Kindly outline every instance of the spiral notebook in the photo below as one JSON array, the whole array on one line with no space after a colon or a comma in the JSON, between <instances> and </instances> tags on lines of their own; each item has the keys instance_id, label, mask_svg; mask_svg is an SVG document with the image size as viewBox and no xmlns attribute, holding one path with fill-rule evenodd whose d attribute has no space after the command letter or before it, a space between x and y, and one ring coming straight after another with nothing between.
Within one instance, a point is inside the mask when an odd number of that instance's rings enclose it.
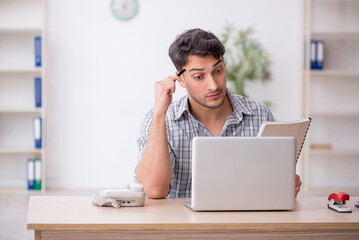
<instances>
[{"instance_id":1,"label":"spiral notebook","mask_svg":"<svg viewBox=\"0 0 359 240\"><path fill-rule=\"evenodd\" d=\"M299 157L307 134L309 129L310 125L312 119L308 117L304 119L296 121L288 122L267 122L263 124L262 125L258 134L257 137L267 137L265 136L274 137L295 137L296 139L296 159L297 161Z\"/></svg>"}]
</instances>

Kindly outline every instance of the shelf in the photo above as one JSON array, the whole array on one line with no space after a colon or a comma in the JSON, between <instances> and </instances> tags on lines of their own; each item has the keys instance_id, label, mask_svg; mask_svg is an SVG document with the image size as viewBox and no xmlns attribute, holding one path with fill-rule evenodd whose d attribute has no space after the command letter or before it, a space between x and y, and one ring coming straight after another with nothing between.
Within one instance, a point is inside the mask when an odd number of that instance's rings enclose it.
<instances>
[{"instance_id":1,"label":"shelf","mask_svg":"<svg viewBox=\"0 0 359 240\"><path fill-rule=\"evenodd\" d=\"M350 38L359 39L359 32L311 32L311 37L314 38L312 37L333 38Z\"/></svg>"},{"instance_id":2,"label":"shelf","mask_svg":"<svg viewBox=\"0 0 359 240\"><path fill-rule=\"evenodd\" d=\"M359 149L333 149L331 150L309 150L309 152L307 153L314 155L320 155L333 156L337 155L354 156L359 156Z\"/></svg>"},{"instance_id":3,"label":"shelf","mask_svg":"<svg viewBox=\"0 0 359 240\"><path fill-rule=\"evenodd\" d=\"M318 195L328 197L332 192L344 191L352 196L359 195L359 181L356 169L359 165L359 148L358 144L359 116L359 109L356 105L359 88L359 70L358 66L359 54L359 34L358 1L350 0L327 0L304 0L303 28L304 51L303 55L304 61L302 103L304 113L313 118L313 128L307 137L305 153L302 160L303 188L303 193L309 196ZM318 48L314 49L311 40L324 40L324 70L311 70L311 58L317 58ZM331 145L333 149L310 149L312 145L322 146Z\"/></svg>"},{"instance_id":4,"label":"shelf","mask_svg":"<svg viewBox=\"0 0 359 240\"><path fill-rule=\"evenodd\" d=\"M0 0L0 72L0 138L1 142L0 151L0 169L2 169L0 179L1 184L0 193L23 194L44 194L46 187L46 115L47 89L46 66L46 23L47 17L46 0ZM41 186L42 190L28 190L26 181L27 165L27 158L36 158L42 159L42 182ZM34 145L33 118L41 116L42 120L41 127L41 136L43 148L38 150ZM35 104L36 98L36 88L34 78L41 77L41 97L42 107L37 108ZM42 67L36 67L37 50L41 50L41 59ZM39 49L34 45L37 44L35 37L41 37L41 44Z\"/></svg>"},{"instance_id":5,"label":"shelf","mask_svg":"<svg viewBox=\"0 0 359 240\"><path fill-rule=\"evenodd\" d=\"M29 114L27 113L34 114L38 114L36 113L41 114L43 112L43 108L36 108L32 109L0 109L0 114L9 113L20 114L24 113Z\"/></svg>"},{"instance_id":6,"label":"shelf","mask_svg":"<svg viewBox=\"0 0 359 240\"><path fill-rule=\"evenodd\" d=\"M359 79L359 71L352 71L334 70L313 70L309 71L306 71L303 73L308 74L308 73L311 74L313 76L325 76L342 77L355 77Z\"/></svg>"},{"instance_id":7,"label":"shelf","mask_svg":"<svg viewBox=\"0 0 359 240\"><path fill-rule=\"evenodd\" d=\"M42 68L40 66L39 68L25 69L0 69L0 74L10 74L27 73L31 73L31 74L35 73L40 74L42 72Z\"/></svg>"},{"instance_id":8,"label":"shelf","mask_svg":"<svg viewBox=\"0 0 359 240\"><path fill-rule=\"evenodd\" d=\"M0 154L41 154L42 149L28 148L0 148Z\"/></svg>"},{"instance_id":9,"label":"shelf","mask_svg":"<svg viewBox=\"0 0 359 240\"><path fill-rule=\"evenodd\" d=\"M40 29L42 28L0 28L0 34L37 34L41 35L42 30Z\"/></svg>"}]
</instances>

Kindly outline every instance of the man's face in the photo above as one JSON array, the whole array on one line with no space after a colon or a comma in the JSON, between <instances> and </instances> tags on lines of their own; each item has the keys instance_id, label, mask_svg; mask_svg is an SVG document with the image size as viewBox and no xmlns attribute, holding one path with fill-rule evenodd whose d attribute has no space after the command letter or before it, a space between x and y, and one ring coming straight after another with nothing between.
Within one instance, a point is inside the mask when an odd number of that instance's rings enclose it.
<instances>
[{"instance_id":1,"label":"man's face","mask_svg":"<svg viewBox=\"0 0 359 240\"><path fill-rule=\"evenodd\" d=\"M207 56L203 57L195 55L189 55L188 58L187 63L184 67L186 70L182 76L183 81L179 82L182 87L186 88L191 105L199 105L206 108L215 109L221 107L226 97L226 73L225 64L222 57L219 59L217 59L212 56Z\"/></svg>"}]
</instances>

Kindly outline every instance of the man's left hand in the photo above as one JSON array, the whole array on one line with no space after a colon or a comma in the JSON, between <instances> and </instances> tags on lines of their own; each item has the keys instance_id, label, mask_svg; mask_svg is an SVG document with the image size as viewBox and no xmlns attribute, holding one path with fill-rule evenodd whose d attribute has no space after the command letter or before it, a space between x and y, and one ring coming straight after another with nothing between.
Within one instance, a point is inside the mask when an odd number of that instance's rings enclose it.
<instances>
[{"instance_id":1,"label":"man's left hand","mask_svg":"<svg viewBox=\"0 0 359 240\"><path fill-rule=\"evenodd\" d=\"M297 195L300 190L302 183L300 179L300 177L297 173L296 176L296 184L295 193L295 197L297 197Z\"/></svg>"}]
</instances>

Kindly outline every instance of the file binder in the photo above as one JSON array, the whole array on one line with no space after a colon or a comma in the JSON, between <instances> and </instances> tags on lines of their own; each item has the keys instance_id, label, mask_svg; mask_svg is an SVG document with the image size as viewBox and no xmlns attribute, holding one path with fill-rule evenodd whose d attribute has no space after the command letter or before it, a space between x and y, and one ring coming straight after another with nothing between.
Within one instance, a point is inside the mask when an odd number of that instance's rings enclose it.
<instances>
[{"instance_id":1,"label":"file binder","mask_svg":"<svg viewBox=\"0 0 359 240\"><path fill-rule=\"evenodd\" d=\"M314 70L323 70L324 64L324 41L322 40L312 40L311 43L311 59L310 57L311 63L311 69Z\"/></svg>"},{"instance_id":2,"label":"file binder","mask_svg":"<svg viewBox=\"0 0 359 240\"><path fill-rule=\"evenodd\" d=\"M35 107L39 108L40 107L42 106L41 89L41 78L39 77L35 77L34 81L35 89Z\"/></svg>"},{"instance_id":3,"label":"file binder","mask_svg":"<svg viewBox=\"0 0 359 240\"><path fill-rule=\"evenodd\" d=\"M316 61L316 42L312 40L311 43L310 59L311 63L311 69L315 69Z\"/></svg>"},{"instance_id":4,"label":"file binder","mask_svg":"<svg viewBox=\"0 0 359 240\"><path fill-rule=\"evenodd\" d=\"M34 38L35 52L35 66L37 67L41 67L42 63L41 56L41 37L37 36Z\"/></svg>"},{"instance_id":5,"label":"file binder","mask_svg":"<svg viewBox=\"0 0 359 240\"><path fill-rule=\"evenodd\" d=\"M41 190L42 182L42 163L41 159L37 159L39 158L35 159L34 160L34 170L35 168L34 175L34 189L37 190Z\"/></svg>"},{"instance_id":6,"label":"file binder","mask_svg":"<svg viewBox=\"0 0 359 240\"><path fill-rule=\"evenodd\" d=\"M317 66L316 64L317 68L316 69L322 70L324 65L324 41L320 40L318 40L317 43Z\"/></svg>"},{"instance_id":7,"label":"file binder","mask_svg":"<svg viewBox=\"0 0 359 240\"><path fill-rule=\"evenodd\" d=\"M28 160L27 158L27 180L28 190L34 190L34 183L35 185L34 178L34 159L29 158Z\"/></svg>"},{"instance_id":8,"label":"file binder","mask_svg":"<svg viewBox=\"0 0 359 240\"><path fill-rule=\"evenodd\" d=\"M33 121L33 125L34 129L33 133L34 133L35 148L41 148L42 146L42 121L40 117L35 117Z\"/></svg>"}]
</instances>

